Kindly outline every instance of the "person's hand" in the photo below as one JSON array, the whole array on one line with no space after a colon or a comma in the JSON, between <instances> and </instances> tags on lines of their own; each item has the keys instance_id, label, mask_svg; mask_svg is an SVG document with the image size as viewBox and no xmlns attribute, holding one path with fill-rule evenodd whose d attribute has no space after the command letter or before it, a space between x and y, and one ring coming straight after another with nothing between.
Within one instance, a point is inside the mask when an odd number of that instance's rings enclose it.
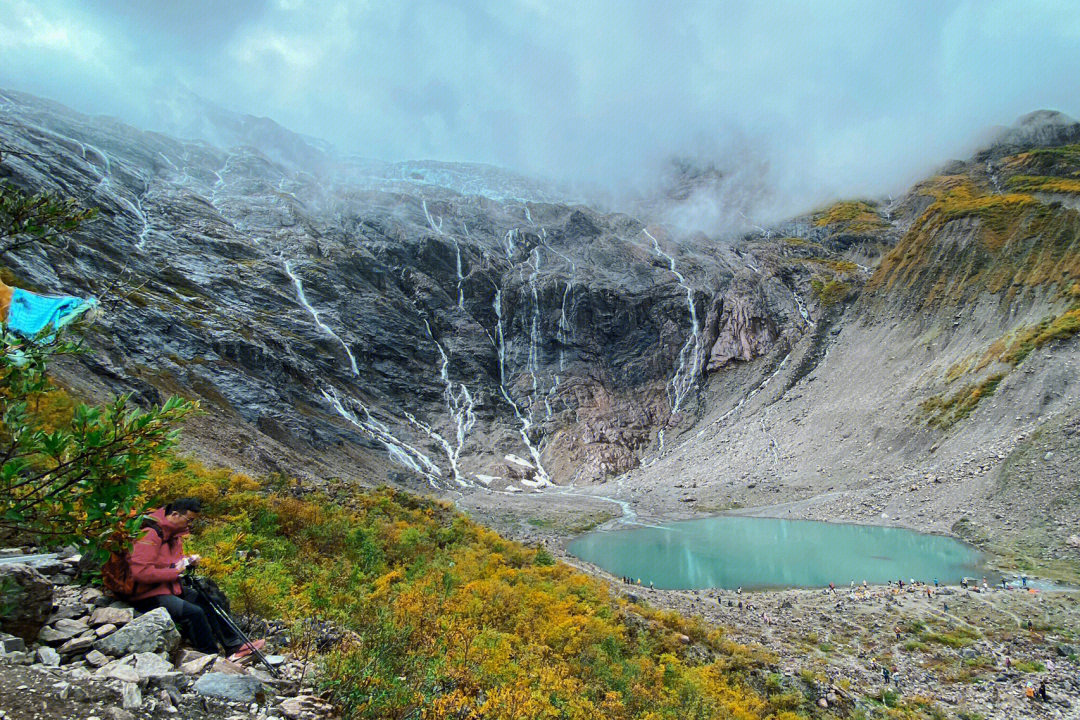
<instances>
[{"instance_id":1,"label":"person's hand","mask_svg":"<svg viewBox=\"0 0 1080 720\"><path fill-rule=\"evenodd\" d=\"M197 554L193 554L184 558L188 561L187 566L190 567L197 567L201 560L201 556Z\"/></svg>"}]
</instances>

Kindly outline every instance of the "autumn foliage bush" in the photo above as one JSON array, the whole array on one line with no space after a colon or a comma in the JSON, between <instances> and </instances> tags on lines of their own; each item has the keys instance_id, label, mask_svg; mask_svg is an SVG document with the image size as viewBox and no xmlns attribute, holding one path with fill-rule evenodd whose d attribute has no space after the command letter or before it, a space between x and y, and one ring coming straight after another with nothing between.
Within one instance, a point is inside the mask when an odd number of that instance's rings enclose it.
<instances>
[{"instance_id":1,"label":"autumn foliage bush","mask_svg":"<svg viewBox=\"0 0 1080 720\"><path fill-rule=\"evenodd\" d=\"M612 596L607 586L551 558L549 553L511 542L465 518L444 503L390 490L340 490L331 497L312 493L300 499L264 489L251 477L205 468L192 461L174 458L156 462L144 487L148 501L157 502L182 495L195 495L207 503L206 524L189 542L240 611L293 620L316 616L351 630L344 642L321 658L322 683L351 718L796 718L753 690L745 681L746 673L763 665L765 658L724 639L719 631L676 614L628 605ZM688 646L713 658L704 663L690 659Z\"/></svg>"}]
</instances>

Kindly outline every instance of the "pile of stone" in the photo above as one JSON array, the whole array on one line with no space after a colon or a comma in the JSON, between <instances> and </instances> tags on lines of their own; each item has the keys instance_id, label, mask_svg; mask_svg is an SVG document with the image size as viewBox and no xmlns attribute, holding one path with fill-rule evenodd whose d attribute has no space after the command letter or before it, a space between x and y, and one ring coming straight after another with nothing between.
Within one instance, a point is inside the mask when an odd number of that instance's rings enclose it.
<instances>
[{"instance_id":1,"label":"pile of stone","mask_svg":"<svg viewBox=\"0 0 1080 720\"><path fill-rule=\"evenodd\" d=\"M172 713L183 713L186 706L196 707L204 714L266 718L314 719L333 716L332 708L315 695L309 684L314 674L311 665L284 654L268 654L265 659L279 671L276 676L260 665L234 663L218 655L207 655L182 647L180 633L163 607L141 614L122 601L113 600L95 588L71 584L79 558L74 554L33 564L2 562L12 551L0 550L0 659L0 663L23 665L49 673L61 681L55 686L68 697L87 697L94 694L80 689L80 684L107 684L120 708L112 708L114 717L157 717Z\"/></svg>"}]
</instances>

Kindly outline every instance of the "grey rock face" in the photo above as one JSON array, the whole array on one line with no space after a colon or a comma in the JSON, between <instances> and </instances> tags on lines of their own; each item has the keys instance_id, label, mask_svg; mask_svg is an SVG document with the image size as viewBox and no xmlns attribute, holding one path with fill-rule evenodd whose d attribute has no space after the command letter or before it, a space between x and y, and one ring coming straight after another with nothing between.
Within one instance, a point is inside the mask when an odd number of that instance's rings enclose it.
<instances>
[{"instance_id":1,"label":"grey rock face","mask_svg":"<svg viewBox=\"0 0 1080 720\"><path fill-rule=\"evenodd\" d=\"M267 155L249 146L220 149L85 117L19 93L0 91L0 101L11 122L0 127L2 144L28 154L6 156L0 174L26 188L56 190L102 209L99 217L69 246L33 248L10 258L15 275L45 290L90 293L109 285L123 271L131 288L102 315L90 338L99 352L84 359L87 369L114 390L132 391L145 403L179 390L288 448L369 455L395 479L445 488L478 484L540 486L550 481L593 480L633 467L656 441L658 430L700 410L698 392L706 373L783 349L786 337L806 330L798 315L813 272L798 263L781 271L755 250L697 238L686 244L630 217L561 204L523 201L514 180L476 167L415 167L424 182L373 176L297 143Z\"/></svg>"},{"instance_id":2,"label":"grey rock face","mask_svg":"<svg viewBox=\"0 0 1080 720\"><path fill-rule=\"evenodd\" d=\"M53 584L38 571L25 564L0 564L0 588L4 589L5 601L11 601L11 610L0 619L0 630L16 636L28 643L37 639L39 633L52 612L53 594Z\"/></svg>"},{"instance_id":3,"label":"grey rock face","mask_svg":"<svg viewBox=\"0 0 1080 720\"><path fill-rule=\"evenodd\" d=\"M142 615L113 633L94 642L94 648L107 655L118 657L134 653L154 653L163 652L168 653L174 650L180 642L180 635L167 611L163 608L157 608Z\"/></svg>"},{"instance_id":4,"label":"grey rock face","mask_svg":"<svg viewBox=\"0 0 1080 720\"><path fill-rule=\"evenodd\" d=\"M261 681L251 676L211 672L203 675L194 685L194 691L200 695L247 703L254 702L262 689Z\"/></svg>"}]
</instances>

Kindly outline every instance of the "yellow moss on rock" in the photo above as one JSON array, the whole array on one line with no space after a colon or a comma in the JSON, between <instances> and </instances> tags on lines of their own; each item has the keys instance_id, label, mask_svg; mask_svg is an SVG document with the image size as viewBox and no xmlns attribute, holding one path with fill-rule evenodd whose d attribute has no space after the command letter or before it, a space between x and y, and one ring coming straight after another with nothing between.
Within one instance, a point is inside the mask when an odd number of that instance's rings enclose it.
<instances>
[{"instance_id":1,"label":"yellow moss on rock","mask_svg":"<svg viewBox=\"0 0 1080 720\"><path fill-rule=\"evenodd\" d=\"M872 205L864 201L842 201L833 204L815 216L814 224L820 227L831 226L838 226L837 231L856 234L871 234L882 230L888 227L888 223L879 215Z\"/></svg>"},{"instance_id":2,"label":"yellow moss on rock","mask_svg":"<svg viewBox=\"0 0 1080 720\"><path fill-rule=\"evenodd\" d=\"M995 194L982 191L967 176L942 176L921 185L916 191L935 198L901 240L882 260L866 287L871 291L910 288L921 282L926 289L920 301L925 307L941 301L958 302L983 292L1004 293L1009 300L1023 289L1055 285L1062 290L1080 277L1080 214L1073 210L1044 204L1030 194L1020 193ZM966 242L967 236L960 230L946 228L951 222L971 219L976 223L970 231L976 243Z\"/></svg>"},{"instance_id":3,"label":"yellow moss on rock","mask_svg":"<svg viewBox=\"0 0 1080 720\"><path fill-rule=\"evenodd\" d=\"M1037 192L1067 194L1080 194L1080 179L1046 176L1017 175L1008 179L1006 184L1010 189L1021 192Z\"/></svg>"}]
</instances>

